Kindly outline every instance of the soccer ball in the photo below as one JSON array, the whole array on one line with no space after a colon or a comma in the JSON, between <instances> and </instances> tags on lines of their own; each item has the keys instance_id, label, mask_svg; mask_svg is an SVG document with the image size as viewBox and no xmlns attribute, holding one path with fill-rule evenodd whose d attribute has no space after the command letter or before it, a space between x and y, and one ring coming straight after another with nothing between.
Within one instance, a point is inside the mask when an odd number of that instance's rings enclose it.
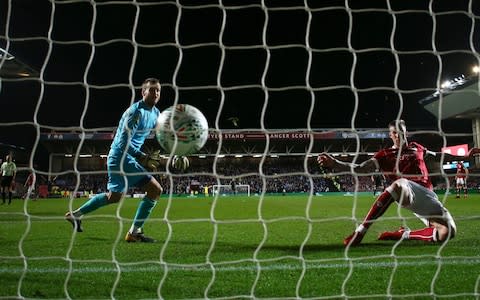
<instances>
[{"instance_id":1,"label":"soccer ball","mask_svg":"<svg viewBox=\"0 0 480 300\"><path fill-rule=\"evenodd\" d=\"M182 156L188 155L199 151L205 144L208 138L208 124L206 119L202 112L193 106L185 104L179 104L168 108L161 113L157 121L157 125L155 134L158 142L163 149L168 152L175 155Z\"/></svg>"}]
</instances>

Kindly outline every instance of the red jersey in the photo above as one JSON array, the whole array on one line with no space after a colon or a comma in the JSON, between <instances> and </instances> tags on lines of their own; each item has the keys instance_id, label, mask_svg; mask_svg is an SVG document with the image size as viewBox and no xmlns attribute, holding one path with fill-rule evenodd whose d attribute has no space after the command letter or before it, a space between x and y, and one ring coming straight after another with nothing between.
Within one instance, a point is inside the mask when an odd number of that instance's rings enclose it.
<instances>
[{"instance_id":1,"label":"red jersey","mask_svg":"<svg viewBox=\"0 0 480 300\"><path fill-rule=\"evenodd\" d=\"M461 164L460 162L456 164L457 173L456 174L456 178L466 178L466 171L465 167L462 162Z\"/></svg>"},{"instance_id":2,"label":"red jersey","mask_svg":"<svg viewBox=\"0 0 480 300\"><path fill-rule=\"evenodd\" d=\"M28 177L27 176L26 184L27 186L31 186L35 184L36 179L36 175L34 173L30 173Z\"/></svg>"},{"instance_id":3,"label":"red jersey","mask_svg":"<svg viewBox=\"0 0 480 300\"><path fill-rule=\"evenodd\" d=\"M380 169L385 175L390 182L400 178L405 178L421 185L433 191L433 186L430 180L428 170L425 163L424 158L426 152L426 148L419 144L414 142L412 142L403 147L400 154L399 153L400 149L396 148L390 148L382 149L373 156L378 162ZM397 163L397 157L398 161L398 166Z\"/></svg>"}]
</instances>

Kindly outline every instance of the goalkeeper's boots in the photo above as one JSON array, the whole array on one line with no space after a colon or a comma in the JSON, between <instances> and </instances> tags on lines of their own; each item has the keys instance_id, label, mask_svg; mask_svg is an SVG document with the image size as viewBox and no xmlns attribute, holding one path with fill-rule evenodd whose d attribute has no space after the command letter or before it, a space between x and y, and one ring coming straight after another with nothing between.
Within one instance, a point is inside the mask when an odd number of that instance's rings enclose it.
<instances>
[{"instance_id":1,"label":"goalkeeper's boots","mask_svg":"<svg viewBox=\"0 0 480 300\"><path fill-rule=\"evenodd\" d=\"M354 231L352 234L345 238L343 242L345 246L356 246L360 244L365 234L360 232Z\"/></svg>"},{"instance_id":2,"label":"goalkeeper's boots","mask_svg":"<svg viewBox=\"0 0 480 300\"><path fill-rule=\"evenodd\" d=\"M125 241L129 243L133 242L148 243L155 243L156 241L156 240L150 237L145 236L143 232L134 233L128 232L127 233L125 237Z\"/></svg>"},{"instance_id":3,"label":"goalkeeper's boots","mask_svg":"<svg viewBox=\"0 0 480 300\"><path fill-rule=\"evenodd\" d=\"M75 218L71 213L72 212L67 212L65 215L65 220L66 220L72 224L74 230L75 230L78 232L83 232L82 223L80 219L79 218Z\"/></svg>"},{"instance_id":4,"label":"goalkeeper's boots","mask_svg":"<svg viewBox=\"0 0 480 300\"><path fill-rule=\"evenodd\" d=\"M404 227L400 227L397 231L393 231L389 232L389 231L384 232L379 235L378 240L399 240L403 238L405 231L406 231Z\"/></svg>"}]
</instances>

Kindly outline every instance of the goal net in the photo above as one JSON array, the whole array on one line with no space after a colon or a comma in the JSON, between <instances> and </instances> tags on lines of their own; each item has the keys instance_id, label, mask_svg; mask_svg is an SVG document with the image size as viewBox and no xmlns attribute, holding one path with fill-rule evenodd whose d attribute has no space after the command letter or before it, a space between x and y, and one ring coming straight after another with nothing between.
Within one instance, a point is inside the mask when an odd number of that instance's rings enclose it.
<instances>
[{"instance_id":1,"label":"goal net","mask_svg":"<svg viewBox=\"0 0 480 300\"><path fill-rule=\"evenodd\" d=\"M232 187L232 185L213 185L213 195L220 195L224 196L229 195L245 195L249 197L250 195L250 185L238 184Z\"/></svg>"},{"instance_id":2,"label":"goal net","mask_svg":"<svg viewBox=\"0 0 480 300\"><path fill-rule=\"evenodd\" d=\"M422 220L394 203L371 225L360 246L345 246L342 241L362 223L377 197L390 182L374 183L375 171L321 168L315 159L323 152L349 166L361 163L391 144L387 123L401 119L407 122L408 138L438 153L444 147L466 145L469 149L480 144L479 88L478 84L480 3L475 0L329 0L203 0L0 0L0 157L2 164L12 152L17 170L9 206L10 186L5 187L0 208L0 299L437 299L480 299L479 194L478 159L462 158L469 164L468 193L458 192L454 183L456 161L437 155L428 176L441 203L451 213L459 231L442 242L376 239L381 233L402 228L425 228ZM78 233L64 217L108 190L107 158L114 135L125 111L143 97L141 83L148 77L158 78L161 84L159 111L179 103L193 105L206 115L210 128L208 145L190 157L190 167L183 171L173 168L168 152L153 176L164 191L154 204L144 199L143 188L130 187L119 203L95 202L81 218L83 231ZM155 238L155 243L127 243L125 237L135 220L147 215L143 228L146 236ZM147 153L160 149L152 131L142 148ZM33 196L27 196L27 177L33 172L37 175ZM231 178L241 179L235 190L228 183Z\"/></svg>"}]
</instances>

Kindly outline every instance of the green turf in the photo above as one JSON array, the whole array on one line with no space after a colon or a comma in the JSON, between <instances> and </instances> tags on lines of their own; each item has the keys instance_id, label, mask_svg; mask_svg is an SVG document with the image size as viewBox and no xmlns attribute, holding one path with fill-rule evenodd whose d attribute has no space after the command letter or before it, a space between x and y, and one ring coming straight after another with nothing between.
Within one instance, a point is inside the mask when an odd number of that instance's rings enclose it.
<instances>
[{"instance_id":1,"label":"green turf","mask_svg":"<svg viewBox=\"0 0 480 300\"><path fill-rule=\"evenodd\" d=\"M409 241L398 243L375 240L380 231L395 229L403 223L412 228L424 226L408 211L400 209L401 219L396 206L392 206L386 215L371 228L361 246L346 250L342 244L342 239L354 229L355 217L360 221L374 199L370 194L356 197L339 195L307 197L309 195L252 197L188 198L162 198L145 227L146 233L160 241L154 244L128 244L122 240L130 224L139 199L127 199L120 204L102 208L83 218L85 232L73 235L71 225L62 218L71 205L75 209L86 200L51 199L25 203L15 199L13 204L0 206L0 299L21 298L125 299L246 298L312 298L344 299L348 298L377 299L393 298L398 299L480 299L480 194L472 194L466 199L446 198L446 204L456 220L458 229L456 238L443 245Z\"/></svg>"}]
</instances>

